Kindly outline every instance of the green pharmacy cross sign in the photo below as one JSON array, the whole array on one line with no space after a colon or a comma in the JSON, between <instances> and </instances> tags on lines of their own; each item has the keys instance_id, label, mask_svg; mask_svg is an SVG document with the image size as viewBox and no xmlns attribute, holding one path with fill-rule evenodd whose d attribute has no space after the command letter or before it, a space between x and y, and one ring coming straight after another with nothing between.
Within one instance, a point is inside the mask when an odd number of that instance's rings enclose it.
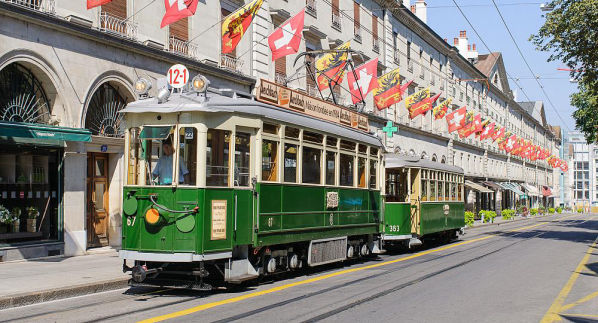
<instances>
[{"instance_id":1,"label":"green pharmacy cross sign","mask_svg":"<svg viewBox=\"0 0 598 323\"><path fill-rule=\"evenodd\" d=\"M388 138L389 136L389 138L393 137L393 134L398 131L398 128L395 126L393 126L393 122L391 121L387 121L387 123L385 127L382 128L383 132L386 132Z\"/></svg>"}]
</instances>

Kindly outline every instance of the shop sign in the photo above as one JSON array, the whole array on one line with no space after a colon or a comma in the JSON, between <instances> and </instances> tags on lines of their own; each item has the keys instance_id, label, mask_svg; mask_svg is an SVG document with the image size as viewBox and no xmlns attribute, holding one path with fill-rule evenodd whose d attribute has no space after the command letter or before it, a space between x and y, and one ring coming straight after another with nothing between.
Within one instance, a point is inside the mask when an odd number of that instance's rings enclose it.
<instances>
[{"instance_id":1,"label":"shop sign","mask_svg":"<svg viewBox=\"0 0 598 323\"><path fill-rule=\"evenodd\" d=\"M101 145L100 150L103 154L104 153L107 152L108 148L108 146L104 144L105 145Z\"/></svg>"},{"instance_id":2,"label":"shop sign","mask_svg":"<svg viewBox=\"0 0 598 323\"><path fill-rule=\"evenodd\" d=\"M302 113L320 119L345 125L352 128L365 131L369 131L369 122L367 116L358 113L322 100L311 97L301 92L287 88L272 82L268 81L262 79L258 88L257 99L259 101Z\"/></svg>"},{"instance_id":3,"label":"shop sign","mask_svg":"<svg viewBox=\"0 0 598 323\"><path fill-rule=\"evenodd\" d=\"M226 240L226 233L227 211L227 200L211 200L211 240Z\"/></svg>"}]
</instances>

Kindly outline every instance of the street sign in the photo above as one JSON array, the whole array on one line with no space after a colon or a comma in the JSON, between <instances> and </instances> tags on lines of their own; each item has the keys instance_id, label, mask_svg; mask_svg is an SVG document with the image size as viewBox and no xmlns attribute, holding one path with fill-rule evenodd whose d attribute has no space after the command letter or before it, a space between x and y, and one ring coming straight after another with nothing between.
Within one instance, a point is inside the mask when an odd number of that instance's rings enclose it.
<instances>
[{"instance_id":1,"label":"street sign","mask_svg":"<svg viewBox=\"0 0 598 323\"><path fill-rule=\"evenodd\" d=\"M180 64L173 65L168 71L167 78L168 84L172 87L178 89L184 87L187 83L189 79L189 71L184 65Z\"/></svg>"}]
</instances>

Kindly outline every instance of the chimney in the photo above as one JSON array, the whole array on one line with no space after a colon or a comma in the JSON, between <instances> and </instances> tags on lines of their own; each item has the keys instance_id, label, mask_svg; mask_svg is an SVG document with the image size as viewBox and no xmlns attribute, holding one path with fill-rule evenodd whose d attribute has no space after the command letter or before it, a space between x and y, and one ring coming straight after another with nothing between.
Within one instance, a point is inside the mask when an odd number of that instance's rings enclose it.
<instances>
[{"instance_id":1,"label":"chimney","mask_svg":"<svg viewBox=\"0 0 598 323\"><path fill-rule=\"evenodd\" d=\"M425 23L427 24L427 5L425 1L426 0L417 0L416 5L416 13L417 17Z\"/></svg>"},{"instance_id":2,"label":"chimney","mask_svg":"<svg viewBox=\"0 0 598 323\"><path fill-rule=\"evenodd\" d=\"M462 56L466 57L464 58L470 58L467 56L468 50L468 40L466 34L466 30L461 30L460 32L459 39L459 43L458 49Z\"/></svg>"},{"instance_id":3,"label":"chimney","mask_svg":"<svg viewBox=\"0 0 598 323\"><path fill-rule=\"evenodd\" d=\"M410 6L411 12L415 14L416 12L416 6L414 5L412 5Z\"/></svg>"},{"instance_id":4,"label":"chimney","mask_svg":"<svg viewBox=\"0 0 598 323\"><path fill-rule=\"evenodd\" d=\"M471 51L471 45L469 45L467 46L468 52Z\"/></svg>"},{"instance_id":5,"label":"chimney","mask_svg":"<svg viewBox=\"0 0 598 323\"><path fill-rule=\"evenodd\" d=\"M410 0L403 0L402 2L404 7L405 6L406 8L410 8Z\"/></svg>"},{"instance_id":6,"label":"chimney","mask_svg":"<svg viewBox=\"0 0 598 323\"><path fill-rule=\"evenodd\" d=\"M475 42L472 46L472 50L474 51L478 51L476 49L476 45Z\"/></svg>"},{"instance_id":7,"label":"chimney","mask_svg":"<svg viewBox=\"0 0 598 323\"><path fill-rule=\"evenodd\" d=\"M458 46L459 42L459 38L454 38L454 46Z\"/></svg>"}]
</instances>

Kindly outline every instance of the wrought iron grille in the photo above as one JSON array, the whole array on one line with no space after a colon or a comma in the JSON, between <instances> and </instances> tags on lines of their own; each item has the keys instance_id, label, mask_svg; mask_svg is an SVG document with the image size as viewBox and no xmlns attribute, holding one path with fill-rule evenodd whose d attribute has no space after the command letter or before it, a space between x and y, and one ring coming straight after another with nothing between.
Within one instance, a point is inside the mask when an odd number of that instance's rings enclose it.
<instances>
[{"instance_id":1,"label":"wrought iron grille","mask_svg":"<svg viewBox=\"0 0 598 323\"><path fill-rule=\"evenodd\" d=\"M30 70L17 63L12 63L0 71L0 120L12 122L39 123L47 123L50 117L50 103L41 83Z\"/></svg>"},{"instance_id":2,"label":"wrought iron grille","mask_svg":"<svg viewBox=\"0 0 598 323\"><path fill-rule=\"evenodd\" d=\"M85 122L85 127L91 131L93 135L109 137L124 137L124 131L122 122L123 116L119 111L124 108L127 102L112 85L106 83L99 87L93 95L87 110Z\"/></svg>"}]
</instances>

